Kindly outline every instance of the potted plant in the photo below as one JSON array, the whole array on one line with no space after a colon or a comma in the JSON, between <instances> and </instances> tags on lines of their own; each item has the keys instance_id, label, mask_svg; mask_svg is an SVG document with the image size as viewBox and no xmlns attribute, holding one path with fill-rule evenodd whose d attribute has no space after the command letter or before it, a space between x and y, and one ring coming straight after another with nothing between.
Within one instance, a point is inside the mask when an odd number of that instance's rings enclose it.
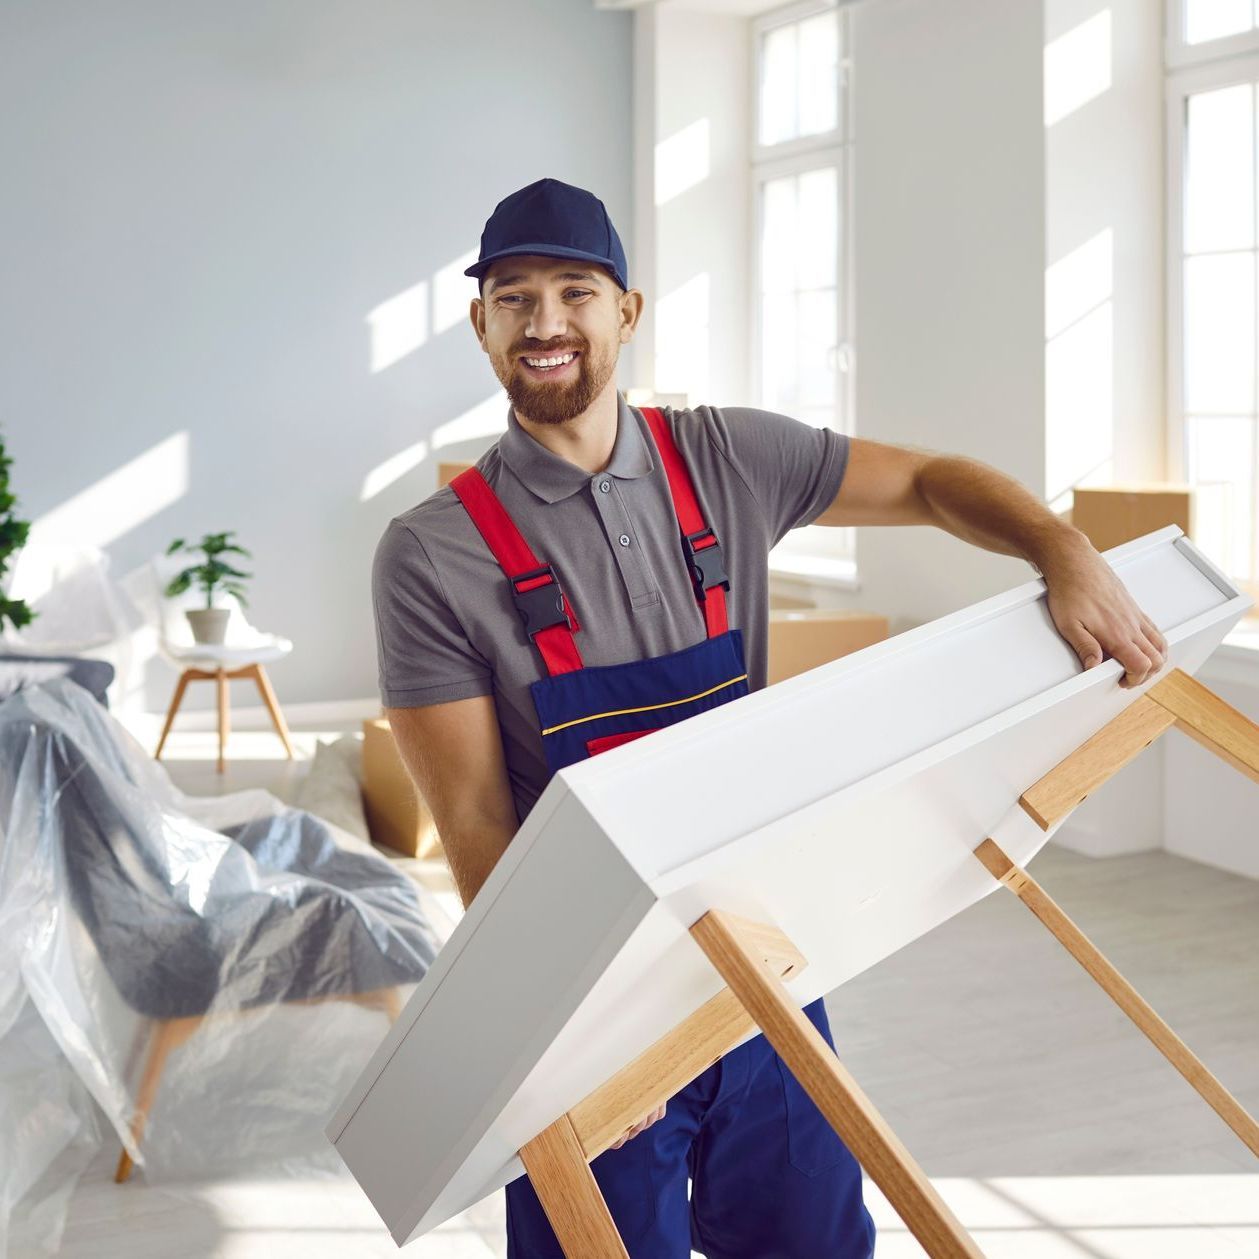
<instances>
[{"instance_id":1,"label":"potted plant","mask_svg":"<svg viewBox=\"0 0 1259 1259\"><path fill-rule=\"evenodd\" d=\"M30 524L19 519L15 513L17 499L9 487L9 470L13 461L8 457L2 437L0 440L0 583L6 577L11 558L20 550L27 540ZM11 599L0 592L0 631L7 621L15 630L27 626L37 614L22 599Z\"/></svg>"},{"instance_id":2,"label":"potted plant","mask_svg":"<svg viewBox=\"0 0 1259 1259\"><path fill-rule=\"evenodd\" d=\"M213 606L216 593L220 590L235 597L240 604L247 605L242 582L252 576L234 567L221 557L225 555L251 556L248 551L231 541L234 531L203 535L199 543L188 543L182 538L174 540L166 550L167 556L181 551L204 554L204 560L184 569L168 583L165 591L166 597L175 597L183 594L196 584L205 594L205 608L185 610L195 641L204 644L220 644L224 642L230 609Z\"/></svg>"}]
</instances>

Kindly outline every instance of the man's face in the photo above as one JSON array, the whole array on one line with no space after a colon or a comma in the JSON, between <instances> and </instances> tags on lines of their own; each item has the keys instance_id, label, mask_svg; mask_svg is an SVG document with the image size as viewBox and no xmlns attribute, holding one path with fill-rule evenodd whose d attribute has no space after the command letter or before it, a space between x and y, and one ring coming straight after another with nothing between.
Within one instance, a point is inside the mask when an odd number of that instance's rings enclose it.
<instances>
[{"instance_id":1,"label":"man's face","mask_svg":"<svg viewBox=\"0 0 1259 1259\"><path fill-rule=\"evenodd\" d=\"M471 315L493 367L517 413L536 423L561 424L584 413L614 375L621 344L632 334L635 318L626 322L619 285L601 266L581 261L527 255L499 259L486 274L481 298L474 300ZM569 360L548 368L537 361L556 358Z\"/></svg>"}]
</instances>

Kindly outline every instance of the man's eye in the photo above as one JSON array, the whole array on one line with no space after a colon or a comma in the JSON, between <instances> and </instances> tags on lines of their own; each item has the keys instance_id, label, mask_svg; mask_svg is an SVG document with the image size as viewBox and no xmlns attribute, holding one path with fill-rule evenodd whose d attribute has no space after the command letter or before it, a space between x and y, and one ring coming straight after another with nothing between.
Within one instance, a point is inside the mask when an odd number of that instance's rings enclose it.
<instances>
[{"instance_id":1,"label":"man's eye","mask_svg":"<svg viewBox=\"0 0 1259 1259\"><path fill-rule=\"evenodd\" d=\"M523 295L517 294L510 294L499 298L500 303L508 303L518 299L523 300ZM576 294L582 296L589 295L590 291L586 290L570 289L563 294L566 297Z\"/></svg>"}]
</instances>

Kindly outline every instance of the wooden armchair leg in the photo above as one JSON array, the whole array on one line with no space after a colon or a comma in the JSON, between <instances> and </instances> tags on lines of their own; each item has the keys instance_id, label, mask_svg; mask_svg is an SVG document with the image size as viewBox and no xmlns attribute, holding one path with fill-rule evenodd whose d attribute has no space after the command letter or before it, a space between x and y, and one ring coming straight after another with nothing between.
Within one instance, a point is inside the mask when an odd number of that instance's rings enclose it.
<instances>
[{"instance_id":1,"label":"wooden armchair leg","mask_svg":"<svg viewBox=\"0 0 1259 1259\"><path fill-rule=\"evenodd\" d=\"M163 1068L170 1053L187 1039L200 1023L200 1016L159 1021L153 1034L136 1098L136 1106L131 1126L133 1141L139 1146L156 1094ZM116 1169L115 1182L121 1184L129 1178L134 1162L124 1147Z\"/></svg>"}]
</instances>

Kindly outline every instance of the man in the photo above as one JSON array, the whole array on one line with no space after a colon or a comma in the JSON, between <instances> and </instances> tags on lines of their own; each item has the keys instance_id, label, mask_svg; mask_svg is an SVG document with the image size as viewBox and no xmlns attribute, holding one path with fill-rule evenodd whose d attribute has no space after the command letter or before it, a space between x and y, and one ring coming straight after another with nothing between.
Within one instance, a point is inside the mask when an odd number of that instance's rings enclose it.
<instances>
[{"instance_id":1,"label":"man","mask_svg":"<svg viewBox=\"0 0 1259 1259\"><path fill-rule=\"evenodd\" d=\"M1018 483L980 462L839 435L761 409L701 407L680 412L630 408L614 385L619 350L635 335L645 296L627 285L625 252L600 200L580 189L545 178L500 201L483 232L470 322L510 400L507 432L473 469L390 523L377 549L373 577L382 695L403 759L434 815L460 895L470 903L555 769L765 685L769 547L800 525L933 524L986 549L1024 557L1044 575L1053 622L1089 668L1110 654L1125 666L1125 685L1142 684L1165 663L1166 642L1090 544ZM631 1129L591 1166L632 1256L687 1259L692 1246L712 1259L869 1259L874 1241L855 1161L760 1035L732 1052ZM524 1176L507 1187L509 1255L514 1259L559 1259L561 1251ZM805 1011L829 1040L821 999Z\"/></svg>"}]
</instances>

